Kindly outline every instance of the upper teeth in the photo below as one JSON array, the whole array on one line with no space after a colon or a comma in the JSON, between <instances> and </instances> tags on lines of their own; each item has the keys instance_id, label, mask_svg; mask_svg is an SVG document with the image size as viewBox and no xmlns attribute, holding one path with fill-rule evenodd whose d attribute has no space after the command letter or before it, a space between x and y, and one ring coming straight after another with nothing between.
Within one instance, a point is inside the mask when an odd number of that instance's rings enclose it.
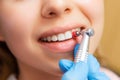
<instances>
[{"instance_id":1,"label":"upper teeth","mask_svg":"<svg viewBox=\"0 0 120 80\"><path fill-rule=\"evenodd\" d=\"M56 35L49 36L47 37L41 38L42 41L46 41L50 42L53 41L51 42L59 41L63 41L69 39L73 38L72 37L72 31L80 31L80 28L76 28L76 29L69 31L63 32L65 33L60 33Z\"/></svg>"}]
</instances>

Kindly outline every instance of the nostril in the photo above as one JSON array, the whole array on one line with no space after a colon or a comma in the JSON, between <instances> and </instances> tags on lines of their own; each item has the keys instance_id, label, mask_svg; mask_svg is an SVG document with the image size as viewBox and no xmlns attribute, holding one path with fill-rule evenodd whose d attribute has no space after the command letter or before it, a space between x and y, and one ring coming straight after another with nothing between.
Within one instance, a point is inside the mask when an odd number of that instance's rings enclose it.
<instances>
[{"instance_id":1,"label":"nostril","mask_svg":"<svg viewBox=\"0 0 120 80\"><path fill-rule=\"evenodd\" d=\"M55 16L57 14L53 12L50 12L49 15L51 16Z\"/></svg>"},{"instance_id":2,"label":"nostril","mask_svg":"<svg viewBox=\"0 0 120 80\"><path fill-rule=\"evenodd\" d=\"M68 8L66 8L65 11L65 13L70 13L72 11Z\"/></svg>"},{"instance_id":3,"label":"nostril","mask_svg":"<svg viewBox=\"0 0 120 80\"><path fill-rule=\"evenodd\" d=\"M47 14L52 17L52 16L56 16L57 14L57 12L52 11ZM64 11L64 13L70 13L72 11L68 8L67 7Z\"/></svg>"},{"instance_id":4,"label":"nostril","mask_svg":"<svg viewBox=\"0 0 120 80\"><path fill-rule=\"evenodd\" d=\"M42 9L41 13L41 16L45 18L56 18L54 17L60 16L65 14L69 14L71 12L71 8L67 7L62 7L64 6L60 7L62 6L58 7L60 6L56 7L52 6L48 7L50 6L46 6Z\"/></svg>"}]
</instances>

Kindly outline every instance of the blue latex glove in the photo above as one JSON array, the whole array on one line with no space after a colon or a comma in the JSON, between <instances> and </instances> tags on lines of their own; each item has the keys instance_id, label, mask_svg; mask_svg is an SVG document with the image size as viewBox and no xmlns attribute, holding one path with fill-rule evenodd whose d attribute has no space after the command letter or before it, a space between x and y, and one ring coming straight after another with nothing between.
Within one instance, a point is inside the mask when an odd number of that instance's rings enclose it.
<instances>
[{"instance_id":1,"label":"blue latex glove","mask_svg":"<svg viewBox=\"0 0 120 80\"><path fill-rule=\"evenodd\" d=\"M100 72L100 66L98 62L94 56L90 54L89 53L87 63L83 62L81 62L81 61L75 64L73 61L62 59L59 61L59 66L62 72L64 73L61 80L111 80L102 72ZM74 51L74 55L76 55L77 50L79 46L78 44L77 44Z\"/></svg>"}]
</instances>

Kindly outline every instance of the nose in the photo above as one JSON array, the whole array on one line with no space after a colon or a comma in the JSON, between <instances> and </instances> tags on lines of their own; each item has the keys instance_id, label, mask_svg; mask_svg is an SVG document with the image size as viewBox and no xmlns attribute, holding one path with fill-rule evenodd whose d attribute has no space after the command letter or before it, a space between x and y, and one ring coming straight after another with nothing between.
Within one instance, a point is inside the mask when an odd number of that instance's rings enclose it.
<instances>
[{"instance_id":1,"label":"nose","mask_svg":"<svg viewBox=\"0 0 120 80\"><path fill-rule=\"evenodd\" d=\"M53 18L57 16L62 16L62 15L69 14L72 11L72 7L69 0L67 1L67 0L45 0L42 7L42 9L41 9L42 11L41 12L42 17L45 17L45 18ZM69 2L68 1L69 1Z\"/></svg>"}]
</instances>

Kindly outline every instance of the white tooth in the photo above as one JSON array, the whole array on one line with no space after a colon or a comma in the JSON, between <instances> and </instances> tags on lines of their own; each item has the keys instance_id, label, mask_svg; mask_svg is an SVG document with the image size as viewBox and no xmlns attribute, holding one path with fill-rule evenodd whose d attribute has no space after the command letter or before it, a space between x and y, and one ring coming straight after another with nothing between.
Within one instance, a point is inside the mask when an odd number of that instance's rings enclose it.
<instances>
[{"instance_id":1,"label":"white tooth","mask_svg":"<svg viewBox=\"0 0 120 80\"><path fill-rule=\"evenodd\" d=\"M47 38L48 43L49 42L51 41L51 37L49 35Z\"/></svg>"},{"instance_id":2,"label":"white tooth","mask_svg":"<svg viewBox=\"0 0 120 80\"><path fill-rule=\"evenodd\" d=\"M56 35L53 35L51 40L53 41L57 41L58 40Z\"/></svg>"},{"instance_id":3,"label":"white tooth","mask_svg":"<svg viewBox=\"0 0 120 80\"><path fill-rule=\"evenodd\" d=\"M65 40L65 35L61 33L59 34L58 35L58 41L62 41Z\"/></svg>"},{"instance_id":4,"label":"white tooth","mask_svg":"<svg viewBox=\"0 0 120 80\"><path fill-rule=\"evenodd\" d=\"M65 39L68 39L72 38L72 34L71 31L67 31L66 33L65 31Z\"/></svg>"},{"instance_id":5,"label":"white tooth","mask_svg":"<svg viewBox=\"0 0 120 80\"><path fill-rule=\"evenodd\" d=\"M47 38L43 38L44 41L47 41Z\"/></svg>"},{"instance_id":6,"label":"white tooth","mask_svg":"<svg viewBox=\"0 0 120 80\"><path fill-rule=\"evenodd\" d=\"M78 27L78 31L81 31L80 27L79 29Z\"/></svg>"},{"instance_id":7,"label":"white tooth","mask_svg":"<svg viewBox=\"0 0 120 80\"><path fill-rule=\"evenodd\" d=\"M81 29L79 28L74 29L77 31L81 31Z\"/></svg>"}]
</instances>

